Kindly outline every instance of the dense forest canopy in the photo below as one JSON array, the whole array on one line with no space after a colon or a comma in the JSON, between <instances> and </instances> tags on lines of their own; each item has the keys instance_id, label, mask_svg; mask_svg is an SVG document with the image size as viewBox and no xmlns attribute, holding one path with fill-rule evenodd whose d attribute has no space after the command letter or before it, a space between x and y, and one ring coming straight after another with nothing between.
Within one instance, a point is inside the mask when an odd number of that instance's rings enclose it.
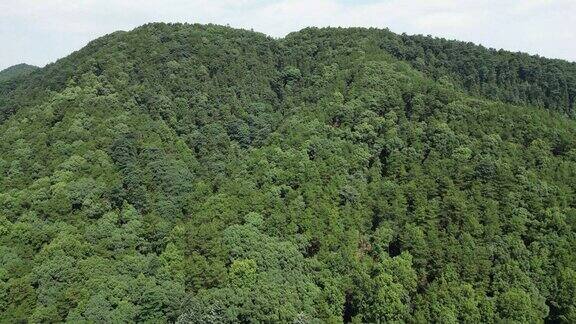
<instances>
[{"instance_id":1,"label":"dense forest canopy","mask_svg":"<svg viewBox=\"0 0 576 324\"><path fill-rule=\"evenodd\" d=\"M270 322L318 323L323 322L576 322L576 122L574 118L576 64L484 48L471 44L419 36L396 35L386 30L353 28L308 28L278 40L253 32L212 25L148 24L129 32L117 32L98 39L79 51L39 70L0 83L0 322L169 322L192 323Z\"/></svg>"}]
</instances>

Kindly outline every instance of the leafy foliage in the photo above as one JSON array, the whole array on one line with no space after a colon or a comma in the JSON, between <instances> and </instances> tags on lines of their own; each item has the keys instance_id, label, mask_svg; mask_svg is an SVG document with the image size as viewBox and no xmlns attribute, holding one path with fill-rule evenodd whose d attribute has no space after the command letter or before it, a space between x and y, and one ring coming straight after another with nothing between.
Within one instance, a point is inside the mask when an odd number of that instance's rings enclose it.
<instances>
[{"instance_id":1,"label":"leafy foliage","mask_svg":"<svg viewBox=\"0 0 576 324\"><path fill-rule=\"evenodd\" d=\"M571 63L484 49L474 45L371 29L305 29L278 41L261 34L212 25L148 24L129 32L118 32L96 40L72 55L22 78L0 86L0 320L4 322L171 322L190 323L253 322L576 322L576 122L572 119L575 69Z\"/></svg>"}]
</instances>

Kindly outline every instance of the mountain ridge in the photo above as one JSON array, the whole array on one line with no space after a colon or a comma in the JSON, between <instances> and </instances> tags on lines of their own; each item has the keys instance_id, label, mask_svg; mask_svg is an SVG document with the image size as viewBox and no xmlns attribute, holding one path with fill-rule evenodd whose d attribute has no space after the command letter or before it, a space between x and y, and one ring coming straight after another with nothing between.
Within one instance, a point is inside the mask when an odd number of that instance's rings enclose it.
<instances>
[{"instance_id":1,"label":"mountain ridge","mask_svg":"<svg viewBox=\"0 0 576 324\"><path fill-rule=\"evenodd\" d=\"M281 44L289 43L289 39L308 33L319 35L323 33L351 33L365 42L371 42L382 51L391 55L397 59L407 61L416 69L436 80L447 79L474 96L479 96L519 105L531 105L558 111L573 118L576 99L576 63L557 59L551 59L523 53L489 48L471 43L419 35L395 34L386 29L352 27L348 28L336 27L325 27L321 28L311 27L290 33L283 38L275 39L265 34L242 29L236 29L218 25L150 23L133 29L133 33L148 29L175 28L219 28L242 33L252 33ZM50 71L58 70L62 73L59 62L66 62L78 56L87 55L120 36L131 32L117 31L96 39L83 48L74 52L68 57L47 65L45 74L55 77ZM437 63L438 48L445 52L444 61L456 62L449 65ZM463 52L470 52L468 57L459 58ZM505 71L511 71L513 75L506 75ZM504 89L497 92L498 87ZM61 82L59 87L65 86Z\"/></svg>"},{"instance_id":2,"label":"mountain ridge","mask_svg":"<svg viewBox=\"0 0 576 324\"><path fill-rule=\"evenodd\" d=\"M39 67L23 63L21 63L9 67L0 71L0 82L5 82L13 78L14 78L27 75L38 69L39 69Z\"/></svg>"}]
</instances>

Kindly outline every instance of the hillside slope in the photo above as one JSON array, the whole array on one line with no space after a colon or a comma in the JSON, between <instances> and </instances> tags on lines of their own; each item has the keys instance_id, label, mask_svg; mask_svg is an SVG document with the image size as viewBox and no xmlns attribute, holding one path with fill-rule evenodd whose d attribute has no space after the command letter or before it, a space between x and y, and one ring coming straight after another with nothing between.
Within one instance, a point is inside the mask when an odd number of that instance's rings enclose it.
<instances>
[{"instance_id":1,"label":"hillside slope","mask_svg":"<svg viewBox=\"0 0 576 324\"><path fill-rule=\"evenodd\" d=\"M22 63L23 64L18 64L7 68L1 71L0 72L0 82L4 82L14 78L27 75L40 68L38 68L38 67Z\"/></svg>"},{"instance_id":2,"label":"hillside slope","mask_svg":"<svg viewBox=\"0 0 576 324\"><path fill-rule=\"evenodd\" d=\"M448 40L417 35L397 35L387 30L359 28L308 28L287 36L285 42L290 44L290 48L300 48L295 54L300 55L300 59L313 62L319 50L330 48L334 50L346 48L352 52L360 50L378 52L384 52L397 59L408 63L415 69L436 81L448 81L474 95L509 103L542 107L574 117L576 100L576 63L550 59L499 50L489 49L469 43Z\"/></svg>"},{"instance_id":3,"label":"hillside slope","mask_svg":"<svg viewBox=\"0 0 576 324\"><path fill-rule=\"evenodd\" d=\"M118 32L94 41L85 48L22 79L0 88L0 321L178 322L429 322L576 322L576 122L571 118L574 75L571 63L485 50L469 45L363 29L307 29L277 41L262 34L212 25L149 24L128 32ZM402 40L404 48L432 47L429 64L393 51ZM465 71L452 58L462 46L479 59ZM468 82L483 67L498 70L497 77ZM564 73L526 77L520 70L554 71L559 65ZM565 92L538 90L555 77ZM515 59L515 67L485 65L475 53L495 63ZM524 88L536 89L533 95L522 92Z\"/></svg>"}]
</instances>

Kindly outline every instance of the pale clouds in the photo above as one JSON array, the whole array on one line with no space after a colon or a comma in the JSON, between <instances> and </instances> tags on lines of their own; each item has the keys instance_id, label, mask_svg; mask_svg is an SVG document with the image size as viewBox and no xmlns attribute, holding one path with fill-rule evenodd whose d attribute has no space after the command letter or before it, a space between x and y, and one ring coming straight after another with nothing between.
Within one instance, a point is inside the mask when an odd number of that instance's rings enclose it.
<instances>
[{"instance_id":1,"label":"pale clouds","mask_svg":"<svg viewBox=\"0 0 576 324\"><path fill-rule=\"evenodd\" d=\"M161 1L139 0L0 0L0 42L3 46L0 52L0 69L22 62L41 65L51 62L80 48L92 39L117 30L128 30L145 23L154 21L228 24L233 27L253 29L275 37L282 37L288 33L309 26L357 26L387 28L398 33L425 34L480 43L488 47L502 48L555 58L561 58L576 61L576 0L402 0L347 0L226 0L220 1L198 0L167 0Z\"/></svg>"}]
</instances>

